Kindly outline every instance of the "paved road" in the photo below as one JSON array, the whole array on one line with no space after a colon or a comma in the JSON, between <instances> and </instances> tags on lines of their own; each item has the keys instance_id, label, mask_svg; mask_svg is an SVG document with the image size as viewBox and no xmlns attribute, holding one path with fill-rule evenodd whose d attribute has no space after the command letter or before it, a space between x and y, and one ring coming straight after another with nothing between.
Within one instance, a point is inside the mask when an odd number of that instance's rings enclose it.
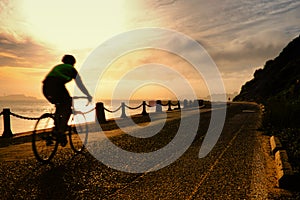
<instances>
[{"instance_id":1,"label":"paved road","mask_svg":"<svg viewBox=\"0 0 300 200\"><path fill-rule=\"evenodd\" d=\"M204 158L199 159L198 154L210 120L210 112L202 112L197 135L193 143L183 155L173 163L156 171L144 173L131 173L119 171L106 166L93 157L89 152L75 156L69 148L60 149L51 165L42 165L36 162L32 154L30 143L26 143L0 148L0 199L253 199L281 198L276 192L273 167L269 160L266 140L257 129L260 122L260 113L257 106L253 104L232 104L228 108L225 126L217 144L209 154ZM167 144L174 138L180 119L173 118L165 123L161 132L149 139L137 139L124 134L119 130L109 132L114 143L126 150L136 152L149 152L159 149ZM186 118L193 120L193 113ZM160 122L155 124L159 126Z\"/></svg>"}]
</instances>

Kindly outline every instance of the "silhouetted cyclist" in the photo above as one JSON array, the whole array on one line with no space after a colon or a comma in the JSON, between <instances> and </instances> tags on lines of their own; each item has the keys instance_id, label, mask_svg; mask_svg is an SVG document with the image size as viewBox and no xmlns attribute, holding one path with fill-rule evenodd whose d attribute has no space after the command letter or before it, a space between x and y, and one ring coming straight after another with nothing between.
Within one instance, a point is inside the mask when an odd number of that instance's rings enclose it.
<instances>
[{"instance_id":1,"label":"silhouetted cyclist","mask_svg":"<svg viewBox=\"0 0 300 200\"><path fill-rule=\"evenodd\" d=\"M50 103L55 104L56 108L55 115L60 117L59 123L61 124L55 125L59 127L59 139L62 146L65 146L67 143L67 139L64 133L66 130L68 121L70 117L72 110L71 111L72 103L72 99L68 91L64 85L69 82L73 79L75 80L76 84L81 91L87 96L89 102L92 102L92 97L84 85L77 71L74 67L76 62L75 58L71 55L65 55L62 59L63 63L55 66L47 75L43 82L43 93L46 98ZM49 141L49 145L53 142Z\"/></svg>"}]
</instances>

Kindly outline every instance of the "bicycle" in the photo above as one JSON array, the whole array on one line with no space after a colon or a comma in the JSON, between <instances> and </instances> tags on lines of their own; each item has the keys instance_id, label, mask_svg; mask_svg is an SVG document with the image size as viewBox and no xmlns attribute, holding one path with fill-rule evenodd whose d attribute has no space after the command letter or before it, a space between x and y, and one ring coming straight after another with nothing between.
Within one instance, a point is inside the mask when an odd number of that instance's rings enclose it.
<instances>
[{"instance_id":1,"label":"bicycle","mask_svg":"<svg viewBox=\"0 0 300 200\"><path fill-rule=\"evenodd\" d=\"M43 113L36 122L32 136L32 146L33 152L37 160L42 163L49 163L56 153L59 145L61 142L61 133L59 134L58 128L55 124L59 124L59 117L54 113ZM87 143L88 137L88 127L86 121L85 115L83 112L75 110L74 105L74 99L83 99L83 98L87 99L87 97L73 97L72 104L72 113L69 120L68 129L64 134L68 135L71 148L76 154L82 153Z\"/></svg>"}]
</instances>

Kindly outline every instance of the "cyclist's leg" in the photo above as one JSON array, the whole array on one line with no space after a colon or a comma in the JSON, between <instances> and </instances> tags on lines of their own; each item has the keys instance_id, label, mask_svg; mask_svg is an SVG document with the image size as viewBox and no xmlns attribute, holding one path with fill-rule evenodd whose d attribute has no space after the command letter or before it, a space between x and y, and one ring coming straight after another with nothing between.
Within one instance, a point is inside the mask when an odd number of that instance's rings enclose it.
<instances>
[{"instance_id":1,"label":"cyclist's leg","mask_svg":"<svg viewBox=\"0 0 300 200\"><path fill-rule=\"evenodd\" d=\"M71 111L72 100L66 88L64 86L62 89L61 87L59 91L60 103L56 104L56 115L59 116L59 122L58 127L59 133L61 137L61 145L64 146L67 144L67 139L65 133L67 131L68 127L68 123L72 110Z\"/></svg>"},{"instance_id":2,"label":"cyclist's leg","mask_svg":"<svg viewBox=\"0 0 300 200\"><path fill-rule=\"evenodd\" d=\"M63 102L61 103L56 104L56 114L59 118L59 121L58 128L61 133L65 133L63 132L67 131L68 126L68 122L72 111L71 108L71 99L65 98Z\"/></svg>"},{"instance_id":3,"label":"cyclist's leg","mask_svg":"<svg viewBox=\"0 0 300 200\"><path fill-rule=\"evenodd\" d=\"M46 82L44 82L43 89L44 96L48 99L47 100L56 106L55 117L55 125L57 128L59 136L64 140L63 143L67 143L64 133L67 129L67 124L72 111L71 112L72 100L67 90L64 85L60 83L53 79L51 79Z\"/></svg>"},{"instance_id":4,"label":"cyclist's leg","mask_svg":"<svg viewBox=\"0 0 300 200\"><path fill-rule=\"evenodd\" d=\"M56 104L58 101L58 100L56 96L56 82L52 80L48 80L43 82L44 83L43 86L42 90L45 97L49 102L56 105ZM49 136L49 138L47 138L47 146L49 146L53 144L52 137ZM57 122L59 121L55 113L55 117L54 122L55 127L58 127ZM57 129L54 129L54 131L55 133Z\"/></svg>"}]
</instances>

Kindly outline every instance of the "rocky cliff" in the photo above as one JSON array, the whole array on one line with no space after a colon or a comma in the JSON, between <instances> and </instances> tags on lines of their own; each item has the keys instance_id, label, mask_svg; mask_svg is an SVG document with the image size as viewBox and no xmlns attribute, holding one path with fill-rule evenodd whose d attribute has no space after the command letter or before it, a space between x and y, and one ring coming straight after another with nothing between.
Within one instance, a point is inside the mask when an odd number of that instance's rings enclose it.
<instances>
[{"instance_id":1,"label":"rocky cliff","mask_svg":"<svg viewBox=\"0 0 300 200\"><path fill-rule=\"evenodd\" d=\"M300 83L300 36L289 43L275 59L267 61L262 69L256 70L254 74L254 78L243 85L240 94L235 97L233 101L249 101L264 102L272 97L297 98L299 97Z\"/></svg>"}]
</instances>

